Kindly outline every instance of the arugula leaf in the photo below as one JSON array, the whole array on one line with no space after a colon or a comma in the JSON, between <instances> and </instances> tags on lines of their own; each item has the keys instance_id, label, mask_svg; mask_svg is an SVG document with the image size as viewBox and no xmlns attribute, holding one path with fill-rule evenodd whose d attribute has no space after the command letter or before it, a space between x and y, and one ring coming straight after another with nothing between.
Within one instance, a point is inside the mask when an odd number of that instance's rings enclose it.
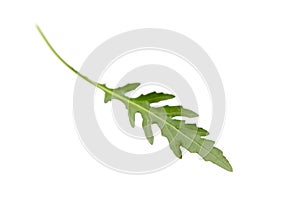
<instances>
[{"instance_id":1,"label":"arugula leaf","mask_svg":"<svg viewBox=\"0 0 300 200\"><path fill-rule=\"evenodd\" d=\"M173 152L178 158L182 158L182 153L181 149L182 147L193 153L199 154L205 161L209 161L228 171L233 171L233 170L229 162L224 155L222 151L214 147L215 142L204 137L209 134L207 130L199 127L195 124L188 124L183 120L178 120L173 118L179 116L192 118L198 116L198 114L181 106L166 106L154 107L150 104L174 98L175 96L171 94L152 92L147 94L143 94L137 97L133 98L126 96L126 93L135 90L141 83L131 83L124 86L113 89L108 87L104 84L97 83L91 80L87 77L81 74L60 57L51 45L39 27L37 26L38 31L54 54L70 69L79 76L88 82L105 92L104 102L106 103L114 99L121 101L125 105L128 111L129 122L133 128L135 124L135 117L136 113L140 113L143 119L142 126L146 137L150 144L153 144L154 139L151 127L152 124L157 124L160 129L163 136L167 138L170 147Z\"/></svg>"}]
</instances>

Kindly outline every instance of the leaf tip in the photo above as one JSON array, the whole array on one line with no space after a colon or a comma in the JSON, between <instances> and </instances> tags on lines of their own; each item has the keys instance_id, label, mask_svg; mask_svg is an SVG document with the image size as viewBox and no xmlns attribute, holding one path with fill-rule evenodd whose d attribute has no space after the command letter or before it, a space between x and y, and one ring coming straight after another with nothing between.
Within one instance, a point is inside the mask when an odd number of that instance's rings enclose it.
<instances>
[{"instance_id":1,"label":"leaf tip","mask_svg":"<svg viewBox=\"0 0 300 200\"><path fill-rule=\"evenodd\" d=\"M228 164L225 169L226 170L230 172L233 172L233 169L230 163L228 161Z\"/></svg>"},{"instance_id":2,"label":"leaf tip","mask_svg":"<svg viewBox=\"0 0 300 200\"><path fill-rule=\"evenodd\" d=\"M130 124L133 129L135 127L135 123L134 120L130 119Z\"/></svg>"},{"instance_id":3,"label":"leaf tip","mask_svg":"<svg viewBox=\"0 0 300 200\"><path fill-rule=\"evenodd\" d=\"M147 137L148 142L152 145L153 145L154 141L154 137L153 136L151 137Z\"/></svg>"},{"instance_id":4,"label":"leaf tip","mask_svg":"<svg viewBox=\"0 0 300 200\"><path fill-rule=\"evenodd\" d=\"M140 86L142 84L140 83L136 82L138 83L133 83L135 87L136 85L136 88Z\"/></svg>"},{"instance_id":5,"label":"leaf tip","mask_svg":"<svg viewBox=\"0 0 300 200\"><path fill-rule=\"evenodd\" d=\"M195 112L194 113L192 110L191 117L199 117L199 114Z\"/></svg>"},{"instance_id":6,"label":"leaf tip","mask_svg":"<svg viewBox=\"0 0 300 200\"><path fill-rule=\"evenodd\" d=\"M175 95L171 94L168 94L170 98L175 98Z\"/></svg>"}]
</instances>

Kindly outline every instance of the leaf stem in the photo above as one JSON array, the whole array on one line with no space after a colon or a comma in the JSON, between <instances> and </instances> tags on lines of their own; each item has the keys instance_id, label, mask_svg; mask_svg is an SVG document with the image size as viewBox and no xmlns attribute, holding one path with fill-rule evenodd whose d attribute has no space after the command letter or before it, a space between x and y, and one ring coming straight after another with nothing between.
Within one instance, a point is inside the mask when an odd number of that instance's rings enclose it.
<instances>
[{"instance_id":1,"label":"leaf stem","mask_svg":"<svg viewBox=\"0 0 300 200\"><path fill-rule=\"evenodd\" d=\"M80 77L82 78L91 84L101 89L106 92L111 92L111 89L107 87L103 84L98 83L90 79L86 76L80 73L80 72L75 69L64 60L56 51L50 43L39 26L37 24L36 27L38 31L47 45L54 54L63 64Z\"/></svg>"}]
</instances>

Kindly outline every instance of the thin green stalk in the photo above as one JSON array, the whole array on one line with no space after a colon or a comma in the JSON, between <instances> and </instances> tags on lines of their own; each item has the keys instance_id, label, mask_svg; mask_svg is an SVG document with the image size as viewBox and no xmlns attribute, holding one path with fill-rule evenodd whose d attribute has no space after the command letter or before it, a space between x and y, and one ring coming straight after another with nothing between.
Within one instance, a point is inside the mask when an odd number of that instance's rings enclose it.
<instances>
[{"instance_id":1,"label":"thin green stalk","mask_svg":"<svg viewBox=\"0 0 300 200\"><path fill-rule=\"evenodd\" d=\"M105 86L106 85L100 84L94 81L89 79L88 77L83 75L80 73L65 61L56 51L50 43L44 34L41 29L37 24L36 27L38 31L47 45L57 58L66 66L76 74L88 82L97 87L98 87L103 90L107 92L108 92L107 89L110 89Z\"/></svg>"}]
</instances>

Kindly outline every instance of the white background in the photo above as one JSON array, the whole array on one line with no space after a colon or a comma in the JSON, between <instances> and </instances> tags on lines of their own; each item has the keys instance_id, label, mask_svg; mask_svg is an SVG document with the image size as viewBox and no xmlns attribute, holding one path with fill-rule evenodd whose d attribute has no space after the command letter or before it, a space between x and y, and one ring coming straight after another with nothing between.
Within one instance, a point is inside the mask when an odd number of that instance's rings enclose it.
<instances>
[{"instance_id":1,"label":"white background","mask_svg":"<svg viewBox=\"0 0 300 200\"><path fill-rule=\"evenodd\" d=\"M1 69L0 88L0 199L164 199L260 199L264 198L289 199L299 199L299 143L300 135L299 120L300 114L299 76L300 58L300 6L298 1L268 1L264 0L240 1L188 1L162 0L142 1L16 1L0 2L0 65ZM76 77L67 70L48 50L35 29L34 24L39 23L59 52L73 65L80 67L88 54L102 42L116 34L134 29L148 27L169 29L182 33L200 44L210 56L216 65L224 83L227 102L226 120L222 135L217 145L222 149L233 165L234 173L229 173L209 163L200 161L187 153L181 161L162 171L146 175L129 175L116 172L104 167L93 159L82 146L75 129L72 110L73 90Z\"/></svg>"}]
</instances>

